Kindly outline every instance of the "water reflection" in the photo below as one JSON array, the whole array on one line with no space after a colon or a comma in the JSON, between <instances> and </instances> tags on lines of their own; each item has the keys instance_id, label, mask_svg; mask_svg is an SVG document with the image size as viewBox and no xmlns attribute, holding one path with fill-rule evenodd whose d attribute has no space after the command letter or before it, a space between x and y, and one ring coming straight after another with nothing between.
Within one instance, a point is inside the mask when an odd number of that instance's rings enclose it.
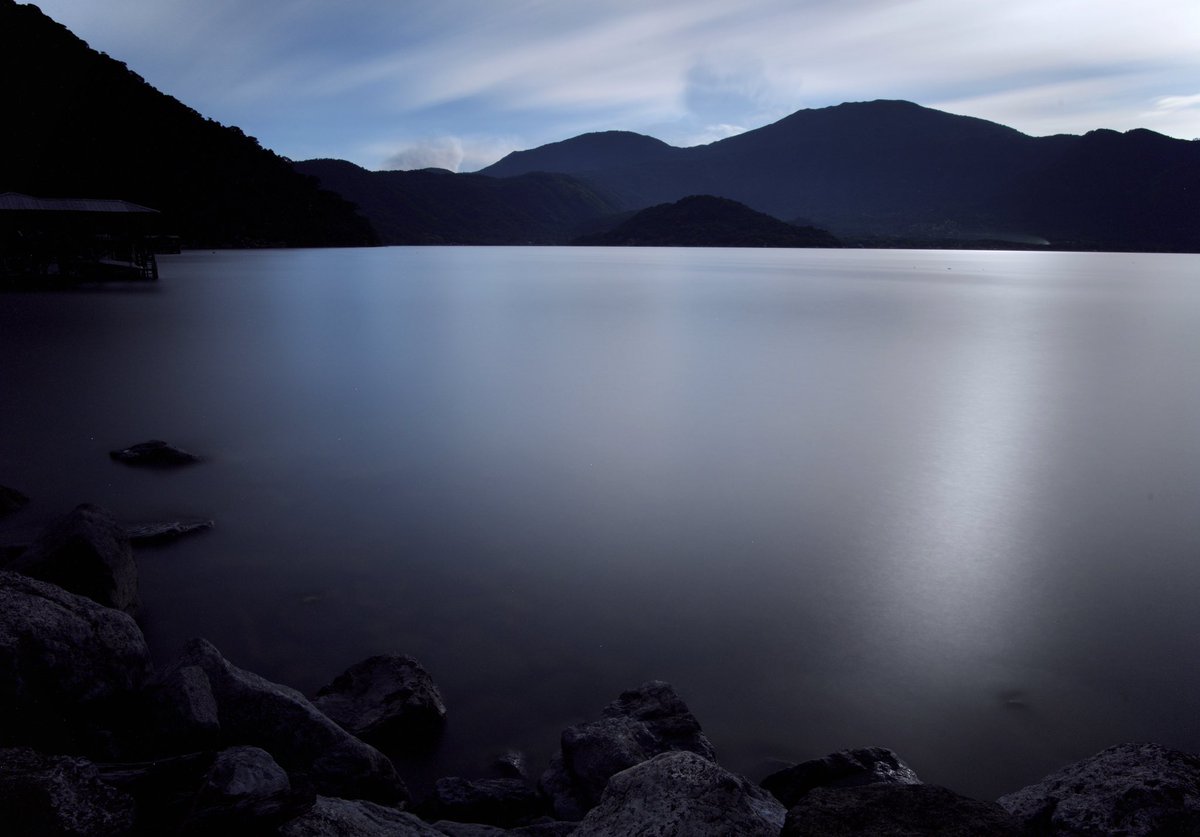
<instances>
[{"instance_id":1,"label":"water reflection","mask_svg":"<svg viewBox=\"0 0 1200 837\"><path fill-rule=\"evenodd\" d=\"M768 758L802 759L846 746L892 745L929 780L988 797L1122 738L1154 738L1181 748L1200 746L1193 712L1196 677L1178 667L1200 625L1191 597L1200 549L1199 395L1189 368L1200 347L1195 258L1082 254L398 248L373 250L188 254L164 261L159 295L9 295L0 301L0 384L11 397L0 440L3 479L35 497L42 515L90 499L132 518L187 512L217 519L215 531L142 560L147 633L161 659L193 635L209 636L233 661L311 692L358 657L393 649L419 656L440 682L455 718L433 771L474 774L482 751L516 745L546 757L564 724L592 715L615 693L650 676L675 681L732 767L753 773ZM211 456L206 466L167 476L113 469L108 448L158 436Z\"/></svg>"}]
</instances>

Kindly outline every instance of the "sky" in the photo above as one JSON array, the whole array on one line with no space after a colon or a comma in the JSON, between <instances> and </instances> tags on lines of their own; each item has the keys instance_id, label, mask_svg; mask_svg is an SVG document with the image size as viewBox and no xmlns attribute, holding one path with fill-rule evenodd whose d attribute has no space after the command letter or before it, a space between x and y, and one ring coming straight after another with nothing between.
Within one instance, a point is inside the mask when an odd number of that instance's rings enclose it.
<instances>
[{"instance_id":1,"label":"sky","mask_svg":"<svg viewBox=\"0 0 1200 837\"><path fill-rule=\"evenodd\" d=\"M95 48L123 62L153 85L221 123L237 126L269 148L293 160L335 156L371 169L438 167L471 172L512 152L598 130L631 130L680 146L707 143L776 121L796 110L878 99L906 99L932 108L1000 122L1031 135L1145 128L1185 139L1200 138L1200 0L549 0L41 0L35 4Z\"/></svg>"}]
</instances>

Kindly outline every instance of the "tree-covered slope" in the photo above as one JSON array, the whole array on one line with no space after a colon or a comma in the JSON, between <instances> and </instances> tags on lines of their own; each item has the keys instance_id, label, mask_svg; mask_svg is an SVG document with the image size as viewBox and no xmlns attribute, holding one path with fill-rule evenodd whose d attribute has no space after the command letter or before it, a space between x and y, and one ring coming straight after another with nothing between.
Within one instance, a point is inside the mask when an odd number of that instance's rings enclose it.
<instances>
[{"instance_id":1,"label":"tree-covered slope","mask_svg":"<svg viewBox=\"0 0 1200 837\"><path fill-rule=\"evenodd\" d=\"M505 179L475 174L457 174L438 169L372 172L342 160L312 160L295 163L296 168L360 206L386 244L556 244L569 242L591 220L616 212L616 203L581 182L564 174L530 173Z\"/></svg>"},{"instance_id":2,"label":"tree-covered slope","mask_svg":"<svg viewBox=\"0 0 1200 837\"><path fill-rule=\"evenodd\" d=\"M339 196L320 190L314 181L295 172L289 161L267 150L237 128L222 126L150 86L123 64L95 50L33 6L0 0L0 110L4 115L4 128L0 135L0 189L47 197L121 198L162 211L164 232L179 233L187 244L209 246L316 245L374 244L375 237L368 223Z\"/></svg>"},{"instance_id":3,"label":"tree-covered slope","mask_svg":"<svg viewBox=\"0 0 1200 837\"><path fill-rule=\"evenodd\" d=\"M732 200L706 195L690 196L673 203L659 205L642 210L607 232L579 237L576 244L619 246L705 246L728 247L839 247L842 243L825 231L809 226L795 226L749 208Z\"/></svg>"}]
</instances>

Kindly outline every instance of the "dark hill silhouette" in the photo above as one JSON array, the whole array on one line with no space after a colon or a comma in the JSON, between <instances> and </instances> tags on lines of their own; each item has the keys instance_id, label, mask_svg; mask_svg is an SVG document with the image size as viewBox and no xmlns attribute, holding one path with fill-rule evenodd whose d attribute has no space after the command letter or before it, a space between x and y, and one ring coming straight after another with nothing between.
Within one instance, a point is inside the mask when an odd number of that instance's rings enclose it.
<instances>
[{"instance_id":1,"label":"dark hill silhouette","mask_svg":"<svg viewBox=\"0 0 1200 837\"><path fill-rule=\"evenodd\" d=\"M808 226L802 227L789 224L728 199L705 195L687 197L673 203L659 205L642 210L607 232L579 237L574 243L584 245L647 246L794 247L838 247L842 244L827 232Z\"/></svg>"},{"instance_id":2,"label":"dark hill silhouette","mask_svg":"<svg viewBox=\"0 0 1200 837\"><path fill-rule=\"evenodd\" d=\"M568 141L510 155L482 172L512 174L561 166L620 201L625 209L638 209L695 194L717 194L782 219L804 217L842 237L901 243L907 240L1045 239L1057 247L1200 251L1200 143L1176 140L1143 130L1121 134L1109 131L1036 138L985 120L949 114L901 101L874 101L799 111L773 124L704 146L668 150L647 142L615 141L611 134L590 134L588 143Z\"/></svg>"},{"instance_id":3,"label":"dark hill silhouette","mask_svg":"<svg viewBox=\"0 0 1200 837\"><path fill-rule=\"evenodd\" d=\"M317 178L323 187L335 191L358 204L386 244L564 244L580 233L591 220L617 212L616 203L568 175L535 172L509 178L497 178L474 174L457 174L441 169L372 172L342 160L310 160L294 164L298 171Z\"/></svg>"},{"instance_id":4,"label":"dark hill silhouette","mask_svg":"<svg viewBox=\"0 0 1200 837\"><path fill-rule=\"evenodd\" d=\"M123 64L97 52L34 6L0 0L0 113L4 113L4 129L0 134L0 190L50 197L120 198L161 210L163 232L179 233L187 244L211 246L298 245L316 246L375 243L369 224L342 197L320 190L314 181L295 172L288 161L267 150L236 128L224 127L153 88Z\"/></svg>"}]
</instances>

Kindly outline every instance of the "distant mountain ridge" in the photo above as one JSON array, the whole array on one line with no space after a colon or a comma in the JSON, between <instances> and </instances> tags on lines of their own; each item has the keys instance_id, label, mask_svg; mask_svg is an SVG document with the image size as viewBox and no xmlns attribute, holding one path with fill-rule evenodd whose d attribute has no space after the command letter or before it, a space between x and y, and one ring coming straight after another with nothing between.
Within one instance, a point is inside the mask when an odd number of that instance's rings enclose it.
<instances>
[{"instance_id":1,"label":"distant mountain ridge","mask_svg":"<svg viewBox=\"0 0 1200 837\"><path fill-rule=\"evenodd\" d=\"M371 221L384 244L563 244L588 229L594 220L620 211L620 206L608 197L566 174L534 172L507 178L490 177L476 174L457 174L441 169L371 172L345 160L306 160L294 164L297 171L316 178L322 185L352 200Z\"/></svg>"},{"instance_id":2,"label":"distant mountain ridge","mask_svg":"<svg viewBox=\"0 0 1200 837\"><path fill-rule=\"evenodd\" d=\"M338 195L319 189L315 181L294 171L289 161L267 150L238 129L220 125L150 86L123 64L89 48L87 44L33 6L0 0L0 109L6 121L0 135L0 192L13 191L44 197L119 198L148 206L163 212L163 232L178 234L191 246L320 246L373 244L377 239L368 222Z\"/></svg>"},{"instance_id":3,"label":"distant mountain ridge","mask_svg":"<svg viewBox=\"0 0 1200 837\"><path fill-rule=\"evenodd\" d=\"M776 123L704 146L674 148L647 137L614 132L591 134L510 155L479 173L508 176L538 171L564 171L612 197L628 210L674 201L695 193L726 197L785 220L803 218L842 237L874 239L1047 239L1053 246L1104 249L1200 251L1200 143L1174 139L1141 129L1123 134L1103 129L1079 136L1030 137L1004 125L925 108L910 102L881 100L799 111Z\"/></svg>"},{"instance_id":4,"label":"distant mountain ridge","mask_svg":"<svg viewBox=\"0 0 1200 837\"><path fill-rule=\"evenodd\" d=\"M0 109L6 120L0 135L0 189L45 197L119 198L160 209L168 232L179 232L191 246L341 245L374 243L559 244L614 228L640 210L699 194L726 198L783 221L825 228L848 243L864 246L1036 246L1076 249L1200 252L1200 141L1175 140L1147 130L1033 137L985 120L949 114L903 101L858 102L796 112L772 124L703 146L679 148L627 130L590 133L509 155L478 173L370 172L343 161L317 160L292 164L235 128L222 126L156 90L119 62L97 52L32 5L0 0Z\"/></svg>"}]
</instances>

